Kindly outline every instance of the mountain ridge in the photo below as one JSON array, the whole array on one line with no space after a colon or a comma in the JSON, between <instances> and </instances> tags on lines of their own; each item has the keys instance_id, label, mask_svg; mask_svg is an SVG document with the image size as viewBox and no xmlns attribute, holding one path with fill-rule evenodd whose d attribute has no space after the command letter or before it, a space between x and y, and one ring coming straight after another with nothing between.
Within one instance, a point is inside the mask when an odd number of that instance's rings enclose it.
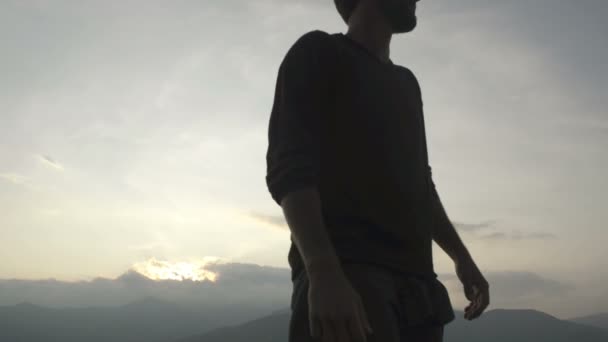
<instances>
[{"instance_id":1,"label":"mountain ridge","mask_svg":"<svg viewBox=\"0 0 608 342\"><path fill-rule=\"evenodd\" d=\"M497 308L486 312L476 320L468 321L463 318L464 312L455 310L456 319L445 327L445 340L453 342L485 342L490 340L494 342L536 342L540 341L563 342L608 342L608 332L598 328L563 320L541 311L533 309L507 309ZM213 330L204 334L185 337L176 340L173 342L232 342L261 341L272 342L287 341L290 314L278 310L273 314L267 315L240 325L235 325Z\"/></svg>"}]
</instances>

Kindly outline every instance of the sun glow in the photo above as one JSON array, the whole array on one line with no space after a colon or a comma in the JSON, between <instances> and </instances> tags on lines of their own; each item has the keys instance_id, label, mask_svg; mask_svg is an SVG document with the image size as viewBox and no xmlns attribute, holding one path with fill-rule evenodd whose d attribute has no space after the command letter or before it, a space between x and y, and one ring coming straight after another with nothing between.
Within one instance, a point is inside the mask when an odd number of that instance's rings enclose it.
<instances>
[{"instance_id":1,"label":"sun glow","mask_svg":"<svg viewBox=\"0 0 608 342\"><path fill-rule=\"evenodd\" d=\"M134 264L132 269L150 279L155 280L173 280L182 281L186 280L197 281L208 281L215 282L219 273L206 270L205 266L212 263L217 263L218 258L211 257L207 257L202 260L183 262L177 262L163 261L152 258L146 261Z\"/></svg>"}]
</instances>

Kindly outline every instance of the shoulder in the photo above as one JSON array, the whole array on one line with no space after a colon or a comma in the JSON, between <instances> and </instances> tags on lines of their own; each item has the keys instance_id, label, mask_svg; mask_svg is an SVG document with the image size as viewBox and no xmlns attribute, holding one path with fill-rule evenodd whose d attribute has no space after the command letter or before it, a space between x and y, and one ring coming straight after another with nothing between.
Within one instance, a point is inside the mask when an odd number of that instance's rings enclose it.
<instances>
[{"instance_id":1,"label":"shoulder","mask_svg":"<svg viewBox=\"0 0 608 342\"><path fill-rule=\"evenodd\" d=\"M321 47L331 45L333 39L330 33L320 30L312 30L300 36L292 46L315 47Z\"/></svg>"},{"instance_id":2,"label":"shoulder","mask_svg":"<svg viewBox=\"0 0 608 342\"><path fill-rule=\"evenodd\" d=\"M321 56L330 57L335 51L334 39L331 34L321 30L313 30L302 35L293 43L288 52L286 57L311 56Z\"/></svg>"},{"instance_id":3,"label":"shoulder","mask_svg":"<svg viewBox=\"0 0 608 342\"><path fill-rule=\"evenodd\" d=\"M403 77L408 78L414 81L415 81L416 84L418 84L418 80L415 74L408 68L404 66L395 64L396 67L398 71L402 76Z\"/></svg>"},{"instance_id":4,"label":"shoulder","mask_svg":"<svg viewBox=\"0 0 608 342\"><path fill-rule=\"evenodd\" d=\"M420 85L418 79L414 73L408 68L404 66L400 65L395 65L398 71L402 76L404 79L408 81L413 83L416 89L418 89L418 92L420 92Z\"/></svg>"}]
</instances>

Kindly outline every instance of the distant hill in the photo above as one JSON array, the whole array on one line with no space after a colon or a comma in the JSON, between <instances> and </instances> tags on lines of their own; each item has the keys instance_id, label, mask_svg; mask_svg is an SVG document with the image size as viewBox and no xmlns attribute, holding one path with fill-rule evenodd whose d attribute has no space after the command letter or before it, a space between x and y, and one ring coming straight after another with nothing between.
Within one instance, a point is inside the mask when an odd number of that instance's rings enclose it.
<instances>
[{"instance_id":1,"label":"distant hill","mask_svg":"<svg viewBox=\"0 0 608 342\"><path fill-rule=\"evenodd\" d=\"M171 342L248 342L253 341L286 342L290 312L288 307L277 310L261 310L244 306L212 310L208 308L186 309L173 303L149 297L122 306L54 309L25 303L12 306L0 307L0 341L39 342ZM588 342L608 342L608 330L557 318L541 312L532 310L510 310L496 309L487 312L480 318L472 322L464 320L460 311L456 311L457 319L446 327L446 341L453 342ZM602 314L580 318L589 321L601 320ZM264 311L272 314L262 316Z\"/></svg>"},{"instance_id":2,"label":"distant hill","mask_svg":"<svg viewBox=\"0 0 608 342\"><path fill-rule=\"evenodd\" d=\"M539 311L531 310L514 310L496 309L484 313L479 319L472 321L463 320L462 313L457 314L457 319L448 326L445 340L457 342L461 341L472 342L490 341L495 342L545 342L608 342L608 331L560 319Z\"/></svg>"},{"instance_id":3,"label":"distant hill","mask_svg":"<svg viewBox=\"0 0 608 342\"><path fill-rule=\"evenodd\" d=\"M462 318L463 312L456 312L457 319L446 327L445 341L456 342L580 342L608 342L608 332L597 328L558 319L542 312L531 310L512 310L496 309L487 312L475 321L467 321ZM282 342L287 341L287 331L290 314L286 312L271 315L243 324L214 330L208 333L179 340L179 342L247 342L251 341Z\"/></svg>"},{"instance_id":4,"label":"distant hill","mask_svg":"<svg viewBox=\"0 0 608 342\"><path fill-rule=\"evenodd\" d=\"M43 342L119 342L123 341L134 342L161 342L172 341L180 337L200 333L236 322L245 322L259 316L260 310L249 308L227 308L223 311L204 309L185 309L177 305L150 297L147 297L126 305L115 307L67 308L60 309L47 308L27 303L22 303L17 305L0 307L0 341Z\"/></svg>"},{"instance_id":5,"label":"distant hill","mask_svg":"<svg viewBox=\"0 0 608 342\"><path fill-rule=\"evenodd\" d=\"M608 330L608 313L601 313L599 314L591 315L570 319L570 321L571 321L592 326Z\"/></svg>"},{"instance_id":6,"label":"distant hill","mask_svg":"<svg viewBox=\"0 0 608 342\"><path fill-rule=\"evenodd\" d=\"M254 341L275 342L286 342L288 338L288 326L290 315L289 313L279 313L263 317L243 324L220 328L199 336L195 336L178 340L180 342L249 342Z\"/></svg>"}]
</instances>

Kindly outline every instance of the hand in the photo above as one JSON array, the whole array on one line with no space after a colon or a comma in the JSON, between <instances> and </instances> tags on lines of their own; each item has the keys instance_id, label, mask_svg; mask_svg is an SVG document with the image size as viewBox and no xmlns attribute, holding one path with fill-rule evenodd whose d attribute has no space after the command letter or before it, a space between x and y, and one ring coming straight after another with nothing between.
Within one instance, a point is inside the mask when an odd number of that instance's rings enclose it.
<instances>
[{"instance_id":1,"label":"hand","mask_svg":"<svg viewBox=\"0 0 608 342\"><path fill-rule=\"evenodd\" d=\"M325 274L316 274L310 278L308 294L309 317L311 336L325 342L367 342L366 332L372 334L372 329L365 312L361 298L345 275L340 272L325 272Z\"/></svg>"},{"instance_id":2,"label":"hand","mask_svg":"<svg viewBox=\"0 0 608 342\"><path fill-rule=\"evenodd\" d=\"M464 319L472 320L480 316L484 310L489 306L489 285L472 259L469 257L461 261L456 262L456 273L463 285L466 298L470 301L469 305L465 308Z\"/></svg>"}]
</instances>

